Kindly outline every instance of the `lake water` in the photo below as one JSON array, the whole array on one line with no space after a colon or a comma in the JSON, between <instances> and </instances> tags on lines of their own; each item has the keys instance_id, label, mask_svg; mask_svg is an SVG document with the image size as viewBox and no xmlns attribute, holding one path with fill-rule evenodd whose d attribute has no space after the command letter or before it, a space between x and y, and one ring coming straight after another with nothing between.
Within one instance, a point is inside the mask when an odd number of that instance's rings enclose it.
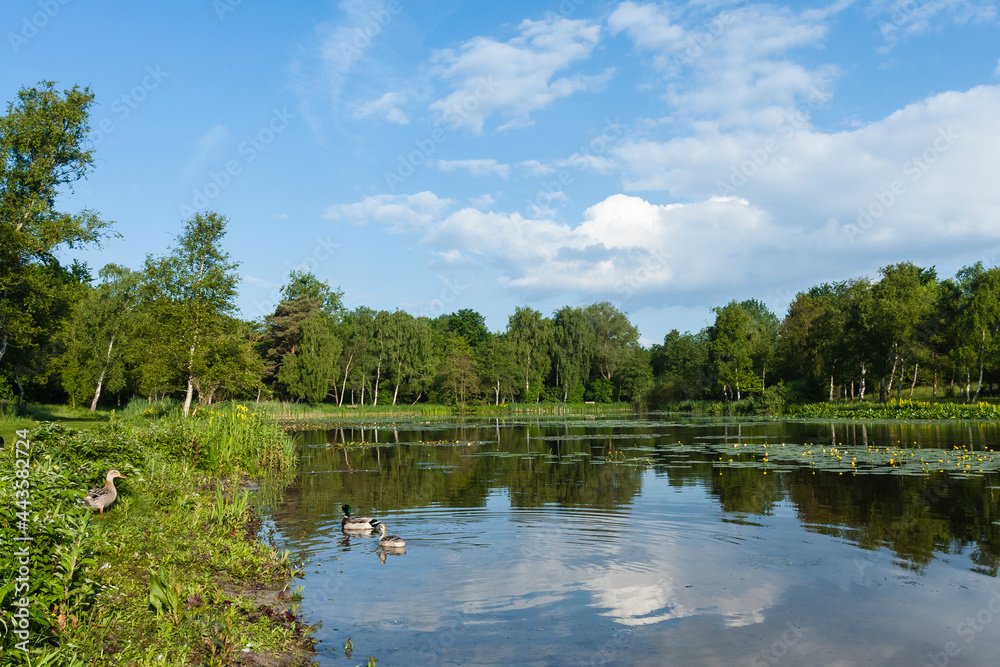
<instances>
[{"instance_id":1,"label":"lake water","mask_svg":"<svg viewBox=\"0 0 1000 667\"><path fill-rule=\"evenodd\" d=\"M302 461L297 483L270 517L289 549L310 559L303 580L305 618L323 623L317 634L320 665L362 665L373 655L381 667L404 665L986 665L1000 662L1000 480L991 446L1000 442L997 424L943 423L923 424L689 420L647 416L632 418L560 418L375 422L300 434ZM404 554L379 550L376 535L343 535L340 505L351 504L357 514L379 518L407 542ZM354 651L349 661L344 648L349 637Z\"/></svg>"}]
</instances>

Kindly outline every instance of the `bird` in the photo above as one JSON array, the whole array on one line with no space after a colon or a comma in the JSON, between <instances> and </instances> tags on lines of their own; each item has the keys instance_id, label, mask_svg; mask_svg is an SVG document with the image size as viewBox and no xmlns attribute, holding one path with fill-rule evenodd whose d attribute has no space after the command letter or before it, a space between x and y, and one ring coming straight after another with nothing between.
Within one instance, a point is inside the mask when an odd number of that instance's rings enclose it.
<instances>
[{"instance_id":1,"label":"bird","mask_svg":"<svg viewBox=\"0 0 1000 667\"><path fill-rule=\"evenodd\" d=\"M366 517L350 517L351 507L345 504L341 508L345 515L341 521L342 530L347 531L370 531L377 530L380 524L380 521Z\"/></svg>"},{"instance_id":2,"label":"bird","mask_svg":"<svg viewBox=\"0 0 1000 667\"><path fill-rule=\"evenodd\" d=\"M379 528L381 535L378 542L380 547L386 547L393 548L404 547L406 543L402 538L392 535L387 535L387 525L384 523L380 523Z\"/></svg>"},{"instance_id":3,"label":"bird","mask_svg":"<svg viewBox=\"0 0 1000 667\"><path fill-rule=\"evenodd\" d=\"M117 496L117 492L114 482L115 478L127 479L119 471L112 469L107 474L104 486L91 489L84 498L79 500L99 512L103 516L103 509L113 503Z\"/></svg>"}]
</instances>

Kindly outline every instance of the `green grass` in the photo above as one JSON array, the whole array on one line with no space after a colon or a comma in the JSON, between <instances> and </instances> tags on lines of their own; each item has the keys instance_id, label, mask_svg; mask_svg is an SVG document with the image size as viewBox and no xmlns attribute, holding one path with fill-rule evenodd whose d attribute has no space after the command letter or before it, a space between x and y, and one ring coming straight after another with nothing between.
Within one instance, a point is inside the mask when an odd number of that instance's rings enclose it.
<instances>
[{"instance_id":1,"label":"green grass","mask_svg":"<svg viewBox=\"0 0 1000 667\"><path fill-rule=\"evenodd\" d=\"M599 404L587 403L525 403L449 406L432 404L360 406L338 406L330 404L307 404L267 401L268 402L242 404L253 410L257 410L279 420L288 428L310 428L314 425L334 421L353 421L359 419L385 417L437 417L470 416L534 415L592 415L628 412L634 410L634 406L627 403Z\"/></svg>"},{"instance_id":2,"label":"green grass","mask_svg":"<svg viewBox=\"0 0 1000 667\"><path fill-rule=\"evenodd\" d=\"M900 401L892 400L884 403L867 401L814 403L788 406L786 414L793 417L848 419L891 419L952 420L991 420L1000 419L1000 405L983 402L968 404L953 402L928 402L904 399Z\"/></svg>"},{"instance_id":3,"label":"green grass","mask_svg":"<svg viewBox=\"0 0 1000 667\"><path fill-rule=\"evenodd\" d=\"M260 526L253 497L242 491L250 470L278 479L292 468L284 446L278 446L274 423L234 409L218 419L114 419L83 430L59 424L29 423L30 466L18 476L14 440L0 454L0 505L11 510L0 513L0 574L0 619L11 619L19 597L29 599L31 664L86 665L126 664L147 665L227 664L249 645L255 654L284 655L282 664L309 664L302 647L304 627L274 607L275 600L255 599L257 583L274 592L282 588L296 571L288 557L257 539ZM106 471L114 466L127 477L117 482L119 497L100 517L77 501L86 489L101 485ZM10 546L22 532L21 519L28 522L31 577L27 591L16 590L18 563ZM21 639L6 630L0 637L0 654L15 659L25 657L14 645ZM19 517L18 499L30 502ZM258 443L258 453L247 451L247 443ZM27 479L27 492L14 486ZM228 421L236 422L223 429L216 423ZM206 453L213 449L221 454L214 458Z\"/></svg>"}]
</instances>

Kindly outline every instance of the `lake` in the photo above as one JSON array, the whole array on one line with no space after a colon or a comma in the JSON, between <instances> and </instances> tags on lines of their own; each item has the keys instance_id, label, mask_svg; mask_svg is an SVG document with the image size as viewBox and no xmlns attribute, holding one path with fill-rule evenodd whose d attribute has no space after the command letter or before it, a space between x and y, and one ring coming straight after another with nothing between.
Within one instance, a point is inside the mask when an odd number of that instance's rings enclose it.
<instances>
[{"instance_id":1,"label":"lake","mask_svg":"<svg viewBox=\"0 0 1000 667\"><path fill-rule=\"evenodd\" d=\"M693 419L650 415L629 417L374 421L300 434L302 462L296 483L269 517L287 549L310 560L301 583L306 621L323 623L317 634L320 665L357 665L374 655L380 667L403 665L994 665L1000 652L1000 460L991 447L1000 442L1000 426L992 423L879 423ZM340 526L342 504L387 523L390 533L406 539L405 554L378 549L377 535L344 535ZM344 656L347 638L354 648L350 661Z\"/></svg>"}]
</instances>

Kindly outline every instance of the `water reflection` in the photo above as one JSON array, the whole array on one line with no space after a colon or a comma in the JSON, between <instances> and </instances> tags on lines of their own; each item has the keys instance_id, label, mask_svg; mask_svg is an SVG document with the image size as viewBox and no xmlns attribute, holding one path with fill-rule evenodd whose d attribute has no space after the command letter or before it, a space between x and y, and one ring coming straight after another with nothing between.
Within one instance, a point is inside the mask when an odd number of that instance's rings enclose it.
<instances>
[{"instance_id":1,"label":"water reflection","mask_svg":"<svg viewBox=\"0 0 1000 667\"><path fill-rule=\"evenodd\" d=\"M367 425L302 435L303 471L287 503L274 514L278 526L297 548L325 562L339 558L338 571L310 574L306 581L306 612L325 623L320 637L333 645L352 635L354 645L393 646L400 652L374 654L382 664L431 664L414 656L433 655L435 664L590 664L595 655L620 664L662 664L664 653L694 664L767 658L775 641L790 664L817 664L839 660L869 663L857 640L892 651L895 662L926 661L926 653L950 641L963 613L983 607L976 594L995 586L999 555L997 477L846 475L802 465L767 471L748 453L720 462L720 448L744 442L985 448L998 435L996 427L961 424L850 424L567 419ZM346 502L359 514L378 517L406 536L408 553L379 548L376 535L342 535L338 507ZM1000 648L996 634L979 636L963 655L976 656ZM364 585L372 552L387 566L370 585ZM455 635L446 647L437 640L444 627ZM920 611L932 603L937 613L933 618Z\"/></svg>"}]
</instances>

